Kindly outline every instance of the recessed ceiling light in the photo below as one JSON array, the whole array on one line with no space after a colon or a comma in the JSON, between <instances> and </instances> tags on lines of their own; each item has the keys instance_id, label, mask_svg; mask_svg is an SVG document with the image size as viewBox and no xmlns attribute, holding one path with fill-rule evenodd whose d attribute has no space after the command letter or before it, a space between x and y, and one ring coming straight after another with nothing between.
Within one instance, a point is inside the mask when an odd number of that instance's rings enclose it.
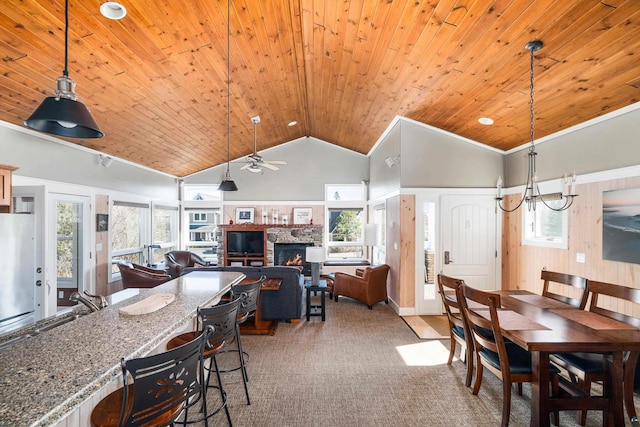
<instances>
[{"instance_id":1,"label":"recessed ceiling light","mask_svg":"<svg viewBox=\"0 0 640 427\"><path fill-rule=\"evenodd\" d=\"M288 126L291 127L297 125L297 121L292 121L288 123Z\"/></svg>"},{"instance_id":2,"label":"recessed ceiling light","mask_svg":"<svg viewBox=\"0 0 640 427\"><path fill-rule=\"evenodd\" d=\"M109 19L116 20L121 19L126 16L127 12L125 7L121 4L117 2L111 1L102 3L100 7L100 11L102 15Z\"/></svg>"},{"instance_id":3,"label":"recessed ceiling light","mask_svg":"<svg viewBox=\"0 0 640 427\"><path fill-rule=\"evenodd\" d=\"M486 125L490 125L494 124L494 123L493 119L485 117L483 117L477 120L481 124Z\"/></svg>"}]
</instances>

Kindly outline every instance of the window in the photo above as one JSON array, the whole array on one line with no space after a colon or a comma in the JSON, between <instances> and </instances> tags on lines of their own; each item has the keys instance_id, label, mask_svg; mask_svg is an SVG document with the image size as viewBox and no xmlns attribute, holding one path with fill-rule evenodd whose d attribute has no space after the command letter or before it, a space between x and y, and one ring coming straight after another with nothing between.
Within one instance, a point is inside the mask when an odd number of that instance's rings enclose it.
<instances>
[{"instance_id":1,"label":"window","mask_svg":"<svg viewBox=\"0 0 640 427\"><path fill-rule=\"evenodd\" d=\"M325 200L327 208L326 240L327 244L327 255L329 259L361 259L365 257L363 234L365 219L365 185L326 185L325 190Z\"/></svg>"},{"instance_id":2,"label":"window","mask_svg":"<svg viewBox=\"0 0 640 427\"><path fill-rule=\"evenodd\" d=\"M150 264L158 264L164 262L164 254L175 249L178 236L178 208L164 206L154 205L153 210L153 234L152 245L157 247L148 247L149 253L146 254Z\"/></svg>"},{"instance_id":3,"label":"window","mask_svg":"<svg viewBox=\"0 0 640 427\"><path fill-rule=\"evenodd\" d=\"M183 189L184 199L186 201L222 201L221 192L217 190L217 186L207 185L185 185Z\"/></svg>"},{"instance_id":4,"label":"window","mask_svg":"<svg viewBox=\"0 0 640 427\"><path fill-rule=\"evenodd\" d=\"M111 211L110 221L112 268L112 275L118 276L119 272L117 266L117 261L124 260L138 264L144 264L144 243L148 241L149 219L149 204L114 201Z\"/></svg>"},{"instance_id":5,"label":"window","mask_svg":"<svg viewBox=\"0 0 640 427\"><path fill-rule=\"evenodd\" d=\"M199 255L205 260L213 263L217 263L217 249L218 245L216 233L220 222L220 209L197 210L185 209L185 223L187 228L186 249Z\"/></svg>"},{"instance_id":6,"label":"window","mask_svg":"<svg viewBox=\"0 0 640 427\"><path fill-rule=\"evenodd\" d=\"M527 245L550 247L566 249L568 246L568 210L558 212L548 208L544 203L538 202L533 210L524 210L523 219L523 243ZM546 204L553 208L560 208L564 204L564 200L546 201Z\"/></svg>"}]
</instances>

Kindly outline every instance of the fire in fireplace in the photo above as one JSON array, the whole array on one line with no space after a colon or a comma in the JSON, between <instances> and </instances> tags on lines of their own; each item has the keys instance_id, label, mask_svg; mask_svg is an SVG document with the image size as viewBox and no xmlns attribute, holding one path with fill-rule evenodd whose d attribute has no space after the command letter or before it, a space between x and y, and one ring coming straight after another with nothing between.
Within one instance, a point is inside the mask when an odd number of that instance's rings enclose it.
<instances>
[{"instance_id":1,"label":"fire in fireplace","mask_svg":"<svg viewBox=\"0 0 640 427\"><path fill-rule=\"evenodd\" d=\"M306 247L310 246L314 246L314 243L303 243L299 242L291 243L280 243L276 242L274 245L274 265L286 265L302 267L302 274L307 275L311 275L310 263L305 262L305 255Z\"/></svg>"}]
</instances>

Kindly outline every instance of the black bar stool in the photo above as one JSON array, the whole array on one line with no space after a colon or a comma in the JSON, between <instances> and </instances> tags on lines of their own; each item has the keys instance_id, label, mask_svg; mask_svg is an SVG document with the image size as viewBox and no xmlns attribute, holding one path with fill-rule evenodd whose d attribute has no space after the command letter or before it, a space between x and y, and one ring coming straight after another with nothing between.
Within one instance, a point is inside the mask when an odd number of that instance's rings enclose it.
<instances>
[{"instance_id":1,"label":"black bar stool","mask_svg":"<svg viewBox=\"0 0 640 427\"><path fill-rule=\"evenodd\" d=\"M203 418L196 420L185 420L185 423L192 423L204 420L206 426L206 420L224 408L229 425L232 424L227 402L227 396L222 383L216 357L231 341L235 335L238 311L241 299L235 299L227 303L205 308L198 308L198 326L196 331L183 333L172 338L167 344L168 350L177 347L199 335L210 326L213 330L209 336L203 351L203 362L201 366L204 372L202 376L203 392L206 402L206 389L210 387L219 389L221 399L221 403L214 411L207 413L205 404L202 409ZM214 386L209 384L212 370L216 373L218 384Z\"/></svg>"},{"instance_id":2,"label":"black bar stool","mask_svg":"<svg viewBox=\"0 0 640 427\"><path fill-rule=\"evenodd\" d=\"M255 315L259 299L259 295L262 284L267 276L262 276L255 282L235 285L231 288L230 295L232 299L240 299L240 303L236 325L235 337L237 344L237 349L227 349L220 352L238 352L239 356L240 365L236 367L227 369L221 369L220 372L232 372L241 369L242 371L247 404L250 405L250 400L247 383L249 380L246 365L250 359L250 355L242 349L240 325L246 322L248 318ZM221 305L229 301L223 299Z\"/></svg>"},{"instance_id":3,"label":"black bar stool","mask_svg":"<svg viewBox=\"0 0 640 427\"><path fill-rule=\"evenodd\" d=\"M92 427L139 426L144 425L165 426L175 423L184 411L187 417L188 408L201 401L203 413L207 414L203 372L200 367L203 361L203 348L212 331L208 328L204 334L194 335L192 340L163 353L126 361L122 358L123 387L111 393L97 404L91 413L90 422Z\"/></svg>"}]
</instances>

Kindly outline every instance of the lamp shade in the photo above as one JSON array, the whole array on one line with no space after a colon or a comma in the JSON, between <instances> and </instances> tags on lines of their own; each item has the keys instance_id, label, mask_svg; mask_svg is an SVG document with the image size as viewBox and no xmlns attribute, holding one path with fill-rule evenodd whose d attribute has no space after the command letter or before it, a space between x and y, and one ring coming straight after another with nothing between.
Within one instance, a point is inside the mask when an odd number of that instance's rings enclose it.
<instances>
[{"instance_id":1,"label":"lamp shade","mask_svg":"<svg viewBox=\"0 0 640 427\"><path fill-rule=\"evenodd\" d=\"M379 230L380 228L378 224L371 223L365 225L364 236L364 246L377 246L379 243Z\"/></svg>"},{"instance_id":2,"label":"lamp shade","mask_svg":"<svg viewBox=\"0 0 640 427\"><path fill-rule=\"evenodd\" d=\"M102 138L104 134L93 119L87 108L82 102L62 97L47 97L24 123L28 127L43 132L56 135L75 138Z\"/></svg>"},{"instance_id":3,"label":"lamp shade","mask_svg":"<svg viewBox=\"0 0 640 427\"><path fill-rule=\"evenodd\" d=\"M230 172L227 165L227 169L224 180L221 183L218 188L218 191L238 191L238 188L234 181L231 178Z\"/></svg>"},{"instance_id":4,"label":"lamp shade","mask_svg":"<svg viewBox=\"0 0 640 427\"><path fill-rule=\"evenodd\" d=\"M305 262L318 263L324 262L326 257L325 254L325 247L320 247L311 246L306 248L305 255Z\"/></svg>"},{"instance_id":5,"label":"lamp shade","mask_svg":"<svg viewBox=\"0 0 640 427\"><path fill-rule=\"evenodd\" d=\"M238 187L237 186L233 180L226 180L222 181L218 188L218 191L238 191Z\"/></svg>"}]
</instances>

